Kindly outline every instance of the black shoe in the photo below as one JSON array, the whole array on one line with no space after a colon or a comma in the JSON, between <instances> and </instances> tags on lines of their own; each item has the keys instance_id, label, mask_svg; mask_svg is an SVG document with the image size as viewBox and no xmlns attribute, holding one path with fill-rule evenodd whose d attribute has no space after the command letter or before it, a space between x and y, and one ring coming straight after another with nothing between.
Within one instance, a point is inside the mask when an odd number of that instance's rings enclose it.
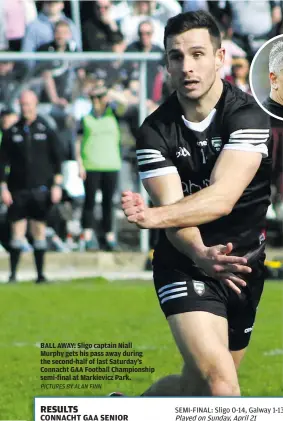
<instances>
[{"instance_id":1,"label":"black shoe","mask_svg":"<svg viewBox=\"0 0 283 421\"><path fill-rule=\"evenodd\" d=\"M11 283L16 282L16 276L12 274L9 276L8 282Z\"/></svg>"},{"instance_id":2,"label":"black shoe","mask_svg":"<svg viewBox=\"0 0 283 421\"><path fill-rule=\"evenodd\" d=\"M39 276L35 282L37 284L41 283L45 283L47 282L47 278L43 275L42 275L40 276Z\"/></svg>"},{"instance_id":3,"label":"black shoe","mask_svg":"<svg viewBox=\"0 0 283 421\"><path fill-rule=\"evenodd\" d=\"M119 392L113 392L109 394L108 397L124 397L125 395Z\"/></svg>"}]
</instances>

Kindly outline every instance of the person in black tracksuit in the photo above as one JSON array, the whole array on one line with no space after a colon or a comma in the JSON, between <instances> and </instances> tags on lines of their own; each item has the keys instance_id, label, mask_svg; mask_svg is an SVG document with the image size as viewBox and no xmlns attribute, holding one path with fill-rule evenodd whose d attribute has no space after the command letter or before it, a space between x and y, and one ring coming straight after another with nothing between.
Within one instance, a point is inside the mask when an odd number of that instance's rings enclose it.
<instances>
[{"instance_id":1,"label":"person in black tracksuit","mask_svg":"<svg viewBox=\"0 0 283 421\"><path fill-rule=\"evenodd\" d=\"M59 140L55 132L51 130L44 119L37 115L37 97L33 91L24 91L20 96L21 119L8 130L4 132L0 149L0 180L2 201L8 206L8 218L11 224L10 259L10 267L11 271L9 281L16 281L16 272L27 227L27 219L29 219L33 240L35 263L37 271L37 283L46 281L43 271L46 243L45 230L47 214L52 203L57 203L61 200L62 192L61 157Z\"/></svg>"}]
</instances>

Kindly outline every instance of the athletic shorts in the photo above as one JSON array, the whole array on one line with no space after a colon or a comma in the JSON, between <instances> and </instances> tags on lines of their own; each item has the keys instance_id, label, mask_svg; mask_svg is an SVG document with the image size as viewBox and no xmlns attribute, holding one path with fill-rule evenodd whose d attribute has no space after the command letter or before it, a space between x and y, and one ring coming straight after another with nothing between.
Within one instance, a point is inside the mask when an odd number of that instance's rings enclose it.
<instances>
[{"instance_id":1,"label":"athletic shorts","mask_svg":"<svg viewBox=\"0 0 283 421\"><path fill-rule=\"evenodd\" d=\"M45 186L34 189L26 190L20 190L12 193L12 197L13 201L12 205L8 208L8 218L10 222L15 222L24 219L33 219L33 220L45 222L47 218L49 210L51 205L50 192Z\"/></svg>"},{"instance_id":2,"label":"athletic shorts","mask_svg":"<svg viewBox=\"0 0 283 421\"><path fill-rule=\"evenodd\" d=\"M252 268L252 272L244 276L248 286L241 288L240 296L224 283L208 277L200 272L198 268L192 267L185 273L176 269L154 267L154 282L156 291L161 308L164 313L166 318L171 315L194 311L203 311L227 318L229 330L229 350L240 350L246 347L249 343L255 319L257 307L259 303L263 289L265 276L264 260L265 256L263 252L254 261L249 263Z\"/></svg>"}]
</instances>

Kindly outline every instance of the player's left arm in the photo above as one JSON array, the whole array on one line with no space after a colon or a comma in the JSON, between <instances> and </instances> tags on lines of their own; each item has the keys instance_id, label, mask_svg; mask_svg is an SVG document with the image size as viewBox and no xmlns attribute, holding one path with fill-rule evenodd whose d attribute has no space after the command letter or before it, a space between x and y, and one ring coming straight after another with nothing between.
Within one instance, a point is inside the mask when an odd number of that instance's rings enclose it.
<instances>
[{"instance_id":1,"label":"player's left arm","mask_svg":"<svg viewBox=\"0 0 283 421\"><path fill-rule=\"evenodd\" d=\"M259 168L262 158L268 156L267 144L270 136L269 121L265 114L255 107L250 110L248 122L244 112L235 115L230 124L229 131L230 136L229 141L224 147L217 160L211 175L210 186L171 205L148 209L144 204L137 206L131 206L130 193L128 191L128 209L124 209L129 222L133 222L142 228L192 227L211 222L229 214L247 187L251 182Z\"/></svg>"}]
</instances>

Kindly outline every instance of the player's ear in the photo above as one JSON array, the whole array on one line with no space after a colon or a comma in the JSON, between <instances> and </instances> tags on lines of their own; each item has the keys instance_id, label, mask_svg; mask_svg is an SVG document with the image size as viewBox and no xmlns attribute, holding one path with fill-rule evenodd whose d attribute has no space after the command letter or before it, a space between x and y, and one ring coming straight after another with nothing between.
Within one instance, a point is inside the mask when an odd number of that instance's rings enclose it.
<instances>
[{"instance_id":1,"label":"player's ear","mask_svg":"<svg viewBox=\"0 0 283 421\"><path fill-rule=\"evenodd\" d=\"M221 49L217 49L215 55L215 66L217 72L223 65L225 60L225 49L223 48L219 48Z\"/></svg>"},{"instance_id":2,"label":"player's ear","mask_svg":"<svg viewBox=\"0 0 283 421\"><path fill-rule=\"evenodd\" d=\"M271 87L271 88L276 90L278 89L277 76L275 73L271 72L270 71L269 76Z\"/></svg>"}]
</instances>

